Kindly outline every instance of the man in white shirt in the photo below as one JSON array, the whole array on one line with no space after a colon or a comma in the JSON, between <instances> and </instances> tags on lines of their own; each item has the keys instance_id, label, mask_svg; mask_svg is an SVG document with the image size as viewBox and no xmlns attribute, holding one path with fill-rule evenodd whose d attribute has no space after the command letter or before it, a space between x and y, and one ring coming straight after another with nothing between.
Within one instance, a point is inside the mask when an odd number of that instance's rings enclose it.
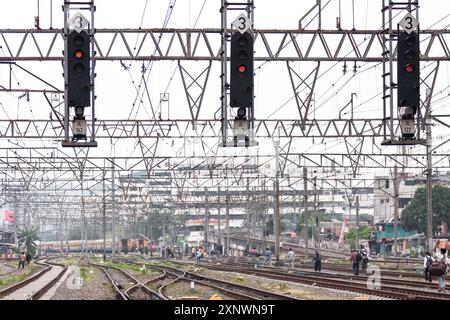
<instances>
[{"instance_id":1,"label":"man in white shirt","mask_svg":"<svg viewBox=\"0 0 450 320\"><path fill-rule=\"evenodd\" d=\"M289 263L291 268L294 268L295 254L293 250L291 249L293 248L289 248L289 250L287 256L288 263Z\"/></svg>"}]
</instances>

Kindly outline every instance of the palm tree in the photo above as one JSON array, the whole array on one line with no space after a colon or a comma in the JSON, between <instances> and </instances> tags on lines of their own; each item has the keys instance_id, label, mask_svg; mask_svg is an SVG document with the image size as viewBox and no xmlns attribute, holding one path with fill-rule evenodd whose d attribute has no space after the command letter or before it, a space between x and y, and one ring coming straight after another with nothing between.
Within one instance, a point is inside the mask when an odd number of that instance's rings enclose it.
<instances>
[{"instance_id":1,"label":"palm tree","mask_svg":"<svg viewBox=\"0 0 450 320\"><path fill-rule=\"evenodd\" d=\"M17 236L18 238L18 242L19 248L24 247L25 247L27 251L32 257L35 256L36 251L37 247L36 240L39 240L38 231L38 227L26 226L23 228L18 230Z\"/></svg>"}]
</instances>

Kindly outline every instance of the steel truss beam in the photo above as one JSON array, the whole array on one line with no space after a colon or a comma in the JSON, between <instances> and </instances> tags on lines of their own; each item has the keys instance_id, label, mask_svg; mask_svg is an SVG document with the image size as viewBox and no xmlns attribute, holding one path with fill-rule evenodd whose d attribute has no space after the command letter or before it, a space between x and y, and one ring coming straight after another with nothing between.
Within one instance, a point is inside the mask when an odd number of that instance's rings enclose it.
<instances>
[{"instance_id":1,"label":"steel truss beam","mask_svg":"<svg viewBox=\"0 0 450 320\"><path fill-rule=\"evenodd\" d=\"M190 162L181 156L170 156L145 154L145 157L152 157L151 162L147 163L139 156L117 156L107 160L112 161L122 174L145 170L148 175L141 177L135 177L127 175L119 176L118 180L133 181L143 181L147 179L164 179L168 178L163 173L174 173L182 175L178 179L195 179L185 174L189 172L202 173L204 178L211 179L211 172L214 177L236 177L265 175L262 171L262 166L269 163L275 157L270 154L246 155L207 155L189 156ZM287 152L282 150L279 155L285 162L283 173L288 174L290 169L300 167L350 169L353 176L359 174L356 170L362 167L370 169L394 167L396 165L400 168L405 167L409 169L422 169L426 167L425 158L427 154L418 152L401 154L391 153L359 152L355 153L331 152L324 153L312 152ZM7 171L17 170L19 165L26 172L49 172L55 170L62 174L55 178L59 181L72 181L70 177L64 177L64 173L75 173L73 165L80 161L79 157L67 156L55 156L44 161L41 155L28 153L28 156L14 155L9 155L7 159L0 149L0 169ZM103 172L103 156L85 156L83 170L92 173ZM446 153L433 153L433 167L437 169L450 167L450 155ZM29 180L26 176L21 179L1 178L0 182ZM32 181L44 181L40 175L28 177ZM246 164L249 160L258 161L257 165ZM212 160L217 162L213 165L209 164Z\"/></svg>"},{"instance_id":2,"label":"steel truss beam","mask_svg":"<svg viewBox=\"0 0 450 320\"><path fill-rule=\"evenodd\" d=\"M304 129L301 120L261 119L255 121L254 138L272 138L276 137L285 138L344 138L383 137L383 119L318 119L306 120ZM171 120L96 120L95 135L97 139L112 139L181 138L220 138L221 120L215 120L203 119L196 121L196 128L192 130L192 120L185 119ZM0 120L0 138L58 139L64 138L64 131L59 120L23 119L11 120ZM436 124L449 127L448 123L444 122L446 115L434 115L432 117ZM400 131L398 120L394 118L394 132ZM227 122L228 129L232 129L233 120Z\"/></svg>"},{"instance_id":3,"label":"steel truss beam","mask_svg":"<svg viewBox=\"0 0 450 320\"><path fill-rule=\"evenodd\" d=\"M265 120L255 120L255 138L270 138L274 137L289 138L333 138L356 137L383 137L382 125L383 119L315 119L305 121L305 128L302 130L302 122L298 120L283 120L267 119ZM95 135L97 139L124 139L133 138L137 139L152 138L200 138L216 138L220 137L221 120L197 120L197 126L198 130L195 132L191 130L192 120L184 119L180 120L96 120ZM64 131L58 120L36 120L20 119L18 120L0 120L0 138L64 139ZM399 130L398 121L394 120L395 131ZM227 121L227 126L232 130L232 121Z\"/></svg>"},{"instance_id":4,"label":"steel truss beam","mask_svg":"<svg viewBox=\"0 0 450 320\"><path fill-rule=\"evenodd\" d=\"M381 52L386 51L382 30L288 30L260 29L254 31L255 35L256 61L351 61L382 62ZM97 55L94 60L197 60L220 61L221 37L221 29L169 29L154 28L150 29L96 29L93 41ZM62 61L61 48L63 44L63 35L60 29L2 29L0 33L0 45L4 48L5 56L0 57L0 61ZM450 30L421 30L422 52L421 61L443 61L450 60ZM136 39L140 39L136 46L137 51L132 50ZM19 37L20 38L18 47L13 47ZM233 30L227 29L227 34Z\"/></svg>"}]
</instances>

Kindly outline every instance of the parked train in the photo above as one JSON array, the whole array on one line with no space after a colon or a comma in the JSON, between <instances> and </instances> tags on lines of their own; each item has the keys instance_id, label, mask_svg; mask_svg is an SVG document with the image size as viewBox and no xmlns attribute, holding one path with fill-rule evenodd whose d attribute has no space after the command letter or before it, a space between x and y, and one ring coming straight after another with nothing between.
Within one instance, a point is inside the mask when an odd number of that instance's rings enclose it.
<instances>
[{"instance_id":1,"label":"parked train","mask_svg":"<svg viewBox=\"0 0 450 320\"><path fill-rule=\"evenodd\" d=\"M130 252L137 252L144 253L157 250L157 244L151 242L149 246L149 241L145 239L120 239L115 242L115 252L122 252L126 254ZM41 252L54 253L63 251L64 252L72 252L74 253L81 252L82 246L82 240L71 240L69 241L63 241L62 246L60 241L45 241L47 242L37 241L38 247ZM89 240L83 242L83 247L89 252L103 252L103 239L95 239L93 240ZM106 239L105 244L107 253L112 253L112 239Z\"/></svg>"}]
</instances>

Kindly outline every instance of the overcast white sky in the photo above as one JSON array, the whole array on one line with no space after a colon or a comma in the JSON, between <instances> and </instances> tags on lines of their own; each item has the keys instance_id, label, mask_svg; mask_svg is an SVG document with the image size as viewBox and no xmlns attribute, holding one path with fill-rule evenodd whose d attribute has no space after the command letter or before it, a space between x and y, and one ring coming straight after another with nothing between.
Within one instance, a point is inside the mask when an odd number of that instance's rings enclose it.
<instances>
[{"instance_id":1,"label":"overcast white sky","mask_svg":"<svg viewBox=\"0 0 450 320\"><path fill-rule=\"evenodd\" d=\"M382 117L381 82L381 65L373 63L357 63L359 73L352 75L353 64L349 63L347 75L342 74L343 63L322 63L315 95L315 107L310 116L322 119L337 118L340 109L348 103L352 92L358 94L355 103L355 118L378 118ZM129 71L125 71L119 62L98 62L96 84L97 119L127 119L132 111L131 118L148 119L152 117L148 101L144 95L143 103L133 108L136 92L133 82L140 83L142 62L132 62ZM297 119L298 114L285 62L264 63L256 73L255 84L255 109L257 119ZM132 1L96 0L95 28L154 28L163 26L170 0L136 0ZM186 99L176 62L154 62L149 77L149 90L154 107L158 105L160 93L167 91L170 95L170 119L189 118ZM315 0L283 0L277 1L255 0L255 29L297 29L299 20L315 2ZM220 0L179 0L174 2L173 12L167 24L167 28L220 28ZM0 109L0 116L12 118L24 118L47 119L50 110L42 95L32 94L28 103L25 99L18 99L18 94L0 93L0 101L5 109ZM27 0L7 1L0 12L0 29L16 28L23 29L34 27L34 18L37 14L37 1ZM447 1L422 1L420 11L421 28L444 29L450 25L450 7ZM352 0L323 0L322 28L327 29L336 29L336 19L339 15L339 2L341 2L341 22L343 29L351 29L353 25ZM381 0L355 0L354 16L356 29L381 29ZM214 62L207 88L200 119L212 119L214 113L220 106L220 62ZM63 88L62 68L59 62L19 62L20 65L58 87ZM447 112L448 100L448 63L442 63L436 90L436 99L443 99L433 106L433 112L441 114ZM291 151L345 151L342 141L328 140L327 142L296 140ZM20 83L21 88L39 88L42 84L33 80L25 74L15 69L13 82ZM53 0L52 26L59 29L63 27L62 1ZM41 28L50 28L50 0L40 0ZM133 142L123 140L117 143L115 154L126 155L138 154ZM260 147L249 150L249 154L258 152L275 154L270 140L260 140ZM110 141L101 139L99 148L91 151L92 155L111 155ZM206 62L183 62L185 67L194 74L206 66ZM302 74L308 73L316 64L303 62L292 64ZM170 140L166 140L159 150L160 154L174 154ZM5 86L10 81L6 66L1 66L0 83ZM303 36L298 40L301 47L307 47L310 38ZM229 23L237 16L239 12L229 12ZM10 42L17 49L20 43L18 39ZM316 19L307 28L317 29ZM242 153L242 150L227 150L228 153ZM264 49L260 46L255 48L256 55ZM175 141L175 147L183 145L184 141ZM36 145L48 145L48 142L36 141ZM445 131L434 135L448 137ZM422 67L432 68L428 63L422 63ZM309 21L314 17L314 13L304 21ZM399 14L395 22L407 12ZM261 63L255 61L255 70ZM188 143L187 150L192 152L192 148Z\"/></svg>"}]
</instances>

